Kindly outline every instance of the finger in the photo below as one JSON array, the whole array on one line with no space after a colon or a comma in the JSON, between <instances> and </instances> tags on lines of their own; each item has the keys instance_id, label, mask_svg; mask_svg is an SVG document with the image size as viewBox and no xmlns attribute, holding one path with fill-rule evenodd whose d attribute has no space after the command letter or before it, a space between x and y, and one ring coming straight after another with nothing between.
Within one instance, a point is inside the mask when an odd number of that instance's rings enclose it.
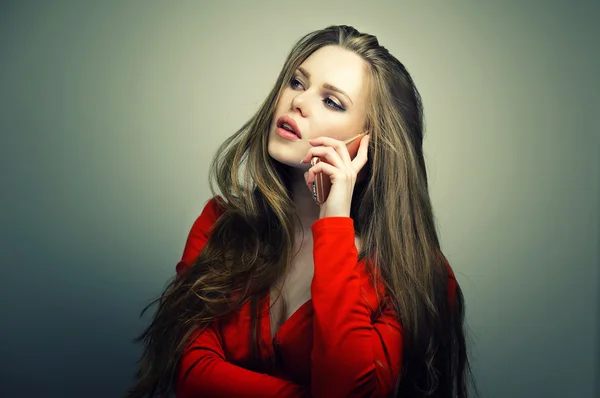
<instances>
[{"instance_id":1,"label":"finger","mask_svg":"<svg viewBox=\"0 0 600 398\"><path fill-rule=\"evenodd\" d=\"M324 162L320 162L308 169L308 175L306 180L308 184L312 184L315 180L315 175L321 172L328 176L333 184L337 181L346 180L351 180L356 177L356 173L352 170L342 170L334 166Z\"/></svg>"},{"instance_id":2,"label":"finger","mask_svg":"<svg viewBox=\"0 0 600 398\"><path fill-rule=\"evenodd\" d=\"M335 150L334 148L321 146L311 148L302 160L302 164L308 162L314 157L319 157L329 163L337 167L341 168L345 165L340 156Z\"/></svg>"},{"instance_id":3,"label":"finger","mask_svg":"<svg viewBox=\"0 0 600 398\"><path fill-rule=\"evenodd\" d=\"M330 147L334 148L344 162L349 165L351 163L351 159L346 146L343 141L339 140L329 137L321 136L323 137L318 137L314 139L309 140L309 143L314 146L317 145L321 145Z\"/></svg>"}]
</instances>

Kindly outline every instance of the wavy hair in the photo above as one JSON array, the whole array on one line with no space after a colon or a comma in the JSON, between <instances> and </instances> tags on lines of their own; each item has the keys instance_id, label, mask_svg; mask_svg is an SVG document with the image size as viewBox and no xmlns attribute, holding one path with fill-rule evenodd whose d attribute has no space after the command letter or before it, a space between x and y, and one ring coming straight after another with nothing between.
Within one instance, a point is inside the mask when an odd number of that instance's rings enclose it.
<instances>
[{"instance_id":1,"label":"wavy hair","mask_svg":"<svg viewBox=\"0 0 600 398\"><path fill-rule=\"evenodd\" d=\"M359 260L366 258L373 285L379 280L384 283L389 301L398 315L403 331L402 373L398 379L394 395L400 397L466 397L472 381L465 340L463 294L458 286L453 304L448 301L448 268L438 240L430 198L422 143L424 134L422 100L406 67L378 43L376 36L361 33L352 27L343 25L330 27L307 34L295 43L287 58L274 86L256 114L221 145L212 161L209 173L209 186L223 213L212 227L210 238L190 269L182 276L173 279L162 294L141 312L158 303L153 320L135 341L144 344L136 385L129 390L128 398L163 396L173 393L181 356L192 333L233 312L250 300L255 310L257 301L284 274L294 255L294 220L298 218L294 208L288 167L270 158L267 148L268 133L280 95L301 63L317 50L328 45L336 45L360 55L366 62L366 79L369 91L365 129L370 132L366 178L356 183L352 201L351 215L362 244ZM256 328L252 328L253 348L257 341Z\"/></svg>"}]
</instances>

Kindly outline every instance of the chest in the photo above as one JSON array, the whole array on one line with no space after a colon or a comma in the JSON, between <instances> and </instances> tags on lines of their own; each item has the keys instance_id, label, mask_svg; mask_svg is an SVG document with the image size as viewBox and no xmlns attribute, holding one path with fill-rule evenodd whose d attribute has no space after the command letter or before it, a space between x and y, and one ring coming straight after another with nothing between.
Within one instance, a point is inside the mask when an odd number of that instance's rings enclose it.
<instances>
[{"instance_id":1,"label":"chest","mask_svg":"<svg viewBox=\"0 0 600 398\"><path fill-rule=\"evenodd\" d=\"M219 322L219 331L225 357L232 364L278 377L290 378L300 384L310 385L311 351L313 347L313 309L310 291L314 273L313 246L309 245L301 249L288 269L288 273L282 277L278 286L281 292L274 285L269 293L259 300L258 334L261 343L259 353L261 361L259 365L251 361L253 349L251 334L252 326L251 315L253 311L249 301L237 311ZM357 265L361 286L361 292L366 307L373 308L377 299L373 286L364 266L364 261ZM361 244L355 239L355 243L359 249ZM286 304L281 297L287 297Z\"/></svg>"},{"instance_id":2,"label":"chest","mask_svg":"<svg viewBox=\"0 0 600 398\"><path fill-rule=\"evenodd\" d=\"M281 326L298 310L311 299L311 285L314 273L313 247L312 236L308 236L297 248L298 251L286 273L271 290L270 295L270 322L271 338L273 338ZM356 236L354 244L359 252L361 245L360 239Z\"/></svg>"},{"instance_id":3,"label":"chest","mask_svg":"<svg viewBox=\"0 0 600 398\"><path fill-rule=\"evenodd\" d=\"M311 299L311 285L314 272L313 248L312 239L307 239L297 248L298 252L290 264L286 273L271 289L271 308L270 312L271 332L271 339L284 322L288 319L304 304Z\"/></svg>"}]
</instances>

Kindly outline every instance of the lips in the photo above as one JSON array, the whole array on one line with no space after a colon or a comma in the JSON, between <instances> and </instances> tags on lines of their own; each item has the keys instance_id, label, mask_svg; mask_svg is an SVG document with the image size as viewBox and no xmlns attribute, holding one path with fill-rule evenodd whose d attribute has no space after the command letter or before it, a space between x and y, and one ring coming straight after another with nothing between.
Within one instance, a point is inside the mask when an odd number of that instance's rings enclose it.
<instances>
[{"instance_id":1,"label":"lips","mask_svg":"<svg viewBox=\"0 0 600 398\"><path fill-rule=\"evenodd\" d=\"M278 119L277 123L277 127L284 128L282 127L284 124L288 124L291 129L292 129L294 134L295 134L300 138L302 138L301 132L298 127L295 121L289 116L285 115Z\"/></svg>"}]
</instances>

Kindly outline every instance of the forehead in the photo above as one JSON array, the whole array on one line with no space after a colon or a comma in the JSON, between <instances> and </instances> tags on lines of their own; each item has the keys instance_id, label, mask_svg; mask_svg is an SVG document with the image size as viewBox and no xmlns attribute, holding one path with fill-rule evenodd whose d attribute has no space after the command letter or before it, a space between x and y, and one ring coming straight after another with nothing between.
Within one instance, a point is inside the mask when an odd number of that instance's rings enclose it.
<instances>
[{"instance_id":1,"label":"forehead","mask_svg":"<svg viewBox=\"0 0 600 398\"><path fill-rule=\"evenodd\" d=\"M333 85L345 91L352 99L356 104L356 100L363 98L365 93L365 78L366 62L357 54L349 50L344 49L338 46L329 45L321 48L310 55L300 66L310 73L311 84L316 84L320 86L325 83Z\"/></svg>"}]
</instances>

